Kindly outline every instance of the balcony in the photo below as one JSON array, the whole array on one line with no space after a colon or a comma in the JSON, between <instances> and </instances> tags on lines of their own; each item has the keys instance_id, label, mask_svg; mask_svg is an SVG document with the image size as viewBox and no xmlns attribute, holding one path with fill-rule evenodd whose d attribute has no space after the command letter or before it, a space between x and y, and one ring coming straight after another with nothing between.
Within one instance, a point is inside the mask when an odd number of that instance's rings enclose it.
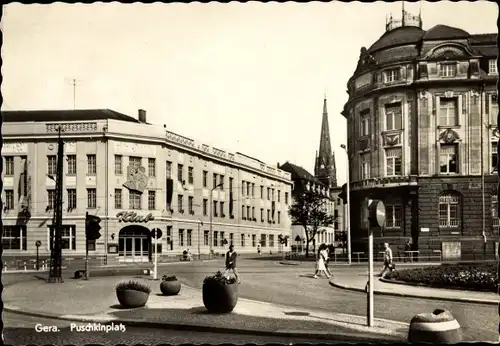
<instances>
[{"instance_id":1,"label":"balcony","mask_svg":"<svg viewBox=\"0 0 500 346\"><path fill-rule=\"evenodd\" d=\"M393 176L389 177L372 178L368 179L359 181L354 181L350 183L350 187L351 191L361 190L365 189L376 188L389 188L393 187L414 186L418 186L417 176Z\"/></svg>"}]
</instances>

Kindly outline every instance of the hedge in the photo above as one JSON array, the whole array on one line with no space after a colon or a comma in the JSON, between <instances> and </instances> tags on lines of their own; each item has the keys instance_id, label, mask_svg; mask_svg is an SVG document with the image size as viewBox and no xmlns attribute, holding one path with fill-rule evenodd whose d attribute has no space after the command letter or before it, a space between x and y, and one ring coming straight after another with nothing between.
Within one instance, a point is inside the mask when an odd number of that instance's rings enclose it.
<instances>
[{"instance_id":1,"label":"hedge","mask_svg":"<svg viewBox=\"0 0 500 346\"><path fill-rule=\"evenodd\" d=\"M399 281L422 284L434 287L445 288L456 288L472 290L477 290L493 292L498 292L497 267L497 263L481 263L477 264L452 264L421 268L398 270L394 271L386 276L386 278Z\"/></svg>"}]
</instances>

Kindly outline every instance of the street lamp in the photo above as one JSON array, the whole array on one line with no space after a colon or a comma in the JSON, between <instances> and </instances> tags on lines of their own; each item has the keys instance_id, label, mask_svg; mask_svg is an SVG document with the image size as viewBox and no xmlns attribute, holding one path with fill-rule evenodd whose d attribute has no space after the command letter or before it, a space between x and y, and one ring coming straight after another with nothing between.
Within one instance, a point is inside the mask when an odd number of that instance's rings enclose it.
<instances>
[{"instance_id":1,"label":"street lamp","mask_svg":"<svg viewBox=\"0 0 500 346\"><path fill-rule=\"evenodd\" d=\"M213 240L212 221L213 216L212 203L212 194L215 189L223 185L223 183L221 182L213 187L210 192L209 198L210 210L210 248L210 252L209 257L212 258L213 246Z\"/></svg>"},{"instance_id":2,"label":"street lamp","mask_svg":"<svg viewBox=\"0 0 500 346\"><path fill-rule=\"evenodd\" d=\"M197 218L199 222L198 223L198 250L199 260L201 260L200 242L200 226L203 226L203 221L201 219Z\"/></svg>"},{"instance_id":3,"label":"street lamp","mask_svg":"<svg viewBox=\"0 0 500 346\"><path fill-rule=\"evenodd\" d=\"M346 191L347 197L346 195L347 200L346 223L345 225L347 233L347 245L348 263L351 264L351 245L350 222L350 186L349 165L350 165L349 154L347 147L345 144L341 144L340 147L345 150L347 159L346 162L347 162L346 169Z\"/></svg>"}]
</instances>

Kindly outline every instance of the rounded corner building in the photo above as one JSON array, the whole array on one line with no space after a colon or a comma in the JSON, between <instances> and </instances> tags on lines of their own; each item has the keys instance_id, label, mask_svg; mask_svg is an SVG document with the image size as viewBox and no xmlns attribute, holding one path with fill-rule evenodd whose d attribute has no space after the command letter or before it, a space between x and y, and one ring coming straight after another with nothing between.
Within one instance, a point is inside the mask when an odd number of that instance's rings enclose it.
<instances>
[{"instance_id":1,"label":"rounded corner building","mask_svg":"<svg viewBox=\"0 0 500 346\"><path fill-rule=\"evenodd\" d=\"M462 29L441 25L423 31L421 17L404 13L402 20L388 19L385 33L368 49L363 47L354 73L347 84L349 98L342 113L347 120L352 251L367 251L368 234L361 224L360 205L365 198L382 200L386 207L386 222L384 227L372 229L374 237L374 253L377 257L385 241L389 243L395 257L413 256L426 260L457 259L466 260L498 258L497 248L499 232L497 189L497 145L499 134L496 128L498 111L497 94L497 34L470 34ZM405 251L405 244L411 240L411 253Z\"/></svg>"}]
</instances>

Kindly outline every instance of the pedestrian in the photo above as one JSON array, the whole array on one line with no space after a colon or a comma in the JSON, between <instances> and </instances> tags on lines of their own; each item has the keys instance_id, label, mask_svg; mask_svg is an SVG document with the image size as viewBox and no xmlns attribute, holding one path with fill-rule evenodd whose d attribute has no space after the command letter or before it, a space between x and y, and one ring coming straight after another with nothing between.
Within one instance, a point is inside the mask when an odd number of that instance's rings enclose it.
<instances>
[{"instance_id":1,"label":"pedestrian","mask_svg":"<svg viewBox=\"0 0 500 346\"><path fill-rule=\"evenodd\" d=\"M411 254L412 255L409 251L411 251L411 239L408 239L405 246L405 263L408 259L408 261L412 262Z\"/></svg>"},{"instance_id":2,"label":"pedestrian","mask_svg":"<svg viewBox=\"0 0 500 346\"><path fill-rule=\"evenodd\" d=\"M330 245L326 246L327 255L325 265L326 271L330 276L331 278L332 274L329 269L329 267L328 265L331 257L334 253L335 249L333 245L334 244L328 244Z\"/></svg>"},{"instance_id":3,"label":"pedestrian","mask_svg":"<svg viewBox=\"0 0 500 346\"><path fill-rule=\"evenodd\" d=\"M329 279L330 277L326 270L325 264L327 257L327 253L326 246L323 244L319 246L317 256L316 271L314 275L315 280L316 279L318 278L318 274L321 275L324 273Z\"/></svg>"},{"instance_id":4,"label":"pedestrian","mask_svg":"<svg viewBox=\"0 0 500 346\"><path fill-rule=\"evenodd\" d=\"M380 274L381 277L385 277L385 275L394 270L392 251L390 248L388 242L384 243L384 266L382 271Z\"/></svg>"},{"instance_id":5,"label":"pedestrian","mask_svg":"<svg viewBox=\"0 0 500 346\"><path fill-rule=\"evenodd\" d=\"M226 256L226 269L224 275L224 276L228 276L230 271L232 271L238 283L240 283L240 280L238 272L236 268L236 264L237 254L234 250L234 246L232 243L229 247L229 251L227 251Z\"/></svg>"}]
</instances>

